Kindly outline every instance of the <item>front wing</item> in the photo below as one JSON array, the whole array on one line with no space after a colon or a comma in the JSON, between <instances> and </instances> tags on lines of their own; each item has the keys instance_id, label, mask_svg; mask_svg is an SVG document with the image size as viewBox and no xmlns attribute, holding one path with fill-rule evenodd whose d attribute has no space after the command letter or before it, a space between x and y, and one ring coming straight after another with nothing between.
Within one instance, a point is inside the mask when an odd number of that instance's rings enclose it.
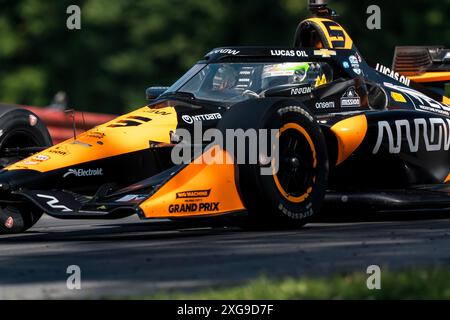
<instances>
[{"instance_id":1,"label":"front wing","mask_svg":"<svg viewBox=\"0 0 450 320\"><path fill-rule=\"evenodd\" d=\"M233 160L226 151L214 148L205 152L201 157L186 165L175 166L155 176L114 192L113 194L108 193L108 186L101 187L94 197L88 197L64 190L22 190L14 192L14 194L27 199L49 215L61 218L89 218L93 219L102 218L118 218L136 214L143 218L174 218L212 216L246 210L238 190L236 167ZM222 163L204 161L211 158L222 159ZM215 153L213 158L210 153Z\"/></svg>"}]
</instances>

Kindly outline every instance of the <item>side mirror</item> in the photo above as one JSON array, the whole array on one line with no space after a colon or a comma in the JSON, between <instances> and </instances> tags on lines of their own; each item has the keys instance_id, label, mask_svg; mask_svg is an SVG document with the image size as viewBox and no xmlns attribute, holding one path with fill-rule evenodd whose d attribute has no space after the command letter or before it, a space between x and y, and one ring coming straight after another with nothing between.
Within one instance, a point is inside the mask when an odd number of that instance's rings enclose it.
<instances>
[{"instance_id":1,"label":"side mirror","mask_svg":"<svg viewBox=\"0 0 450 320\"><path fill-rule=\"evenodd\" d=\"M156 87L151 87L147 88L145 92L146 98L148 100L152 100L156 99L170 87L166 87L158 86Z\"/></svg>"},{"instance_id":2,"label":"side mirror","mask_svg":"<svg viewBox=\"0 0 450 320\"><path fill-rule=\"evenodd\" d=\"M383 110L386 109L389 101L386 91L379 85L369 85L368 88L368 102L369 106L373 109L379 110Z\"/></svg>"}]
</instances>

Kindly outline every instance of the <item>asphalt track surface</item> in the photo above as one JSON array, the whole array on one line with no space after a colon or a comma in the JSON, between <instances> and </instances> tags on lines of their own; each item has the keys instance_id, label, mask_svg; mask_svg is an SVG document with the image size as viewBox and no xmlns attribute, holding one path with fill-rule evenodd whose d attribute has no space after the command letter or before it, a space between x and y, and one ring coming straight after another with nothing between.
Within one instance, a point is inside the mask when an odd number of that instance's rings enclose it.
<instances>
[{"instance_id":1,"label":"asphalt track surface","mask_svg":"<svg viewBox=\"0 0 450 320\"><path fill-rule=\"evenodd\" d=\"M293 231L244 231L238 228L218 225L212 227L168 221L140 221L134 217L114 221L58 220L45 216L32 230L20 235L0 236L0 299L85 298L100 298L134 296L152 294L161 290L191 291L202 288L243 283L263 274L272 277L323 275L356 271L365 272L367 266L374 264L393 270L413 267L450 265L450 213L433 214L426 212L414 215L408 213L393 215L364 215L339 217L339 221L328 219L309 224L302 229ZM82 290L68 290L66 286L68 265L77 265L81 267Z\"/></svg>"}]
</instances>

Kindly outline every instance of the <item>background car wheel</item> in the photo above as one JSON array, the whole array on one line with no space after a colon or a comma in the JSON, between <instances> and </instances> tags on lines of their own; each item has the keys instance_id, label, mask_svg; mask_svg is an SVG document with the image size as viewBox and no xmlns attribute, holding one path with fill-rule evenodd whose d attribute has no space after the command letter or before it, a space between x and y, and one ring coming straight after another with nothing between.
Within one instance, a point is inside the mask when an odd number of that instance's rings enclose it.
<instances>
[{"instance_id":1,"label":"background car wheel","mask_svg":"<svg viewBox=\"0 0 450 320\"><path fill-rule=\"evenodd\" d=\"M260 101L262 100L235 106L225 115L220 128L265 129L279 129L279 148L278 171L273 169L271 175L261 175L261 169L265 164L238 164L238 179L239 189L249 214L243 226L255 228L298 228L306 223L319 211L326 192L328 173L328 156L324 136L314 117L299 103L293 104L293 101Z\"/></svg>"},{"instance_id":2,"label":"background car wheel","mask_svg":"<svg viewBox=\"0 0 450 320\"><path fill-rule=\"evenodd\" d=\"M0 115L0 128L1 132L0 139L0 168L4 167L10 164L19 161L28 155L10 155L5 153L5 150L9 148L45 147L49 147L53 144L49 133L44 123L32 112L24 109L17 108L5 109L4 113Z\"/></svg>"},{"instance_id":3,"label":"background car wheel","mask_svg":"<svg viewBox=\"0 0 450 320\"><path fill-rule=\"evenodd\" d=\"M33 210L28 207L18 207L8 206L0 209L0 234L14 234L23 232L27 230L33 226L42 216L43 212Z\"/></svg>"}]
</instances>

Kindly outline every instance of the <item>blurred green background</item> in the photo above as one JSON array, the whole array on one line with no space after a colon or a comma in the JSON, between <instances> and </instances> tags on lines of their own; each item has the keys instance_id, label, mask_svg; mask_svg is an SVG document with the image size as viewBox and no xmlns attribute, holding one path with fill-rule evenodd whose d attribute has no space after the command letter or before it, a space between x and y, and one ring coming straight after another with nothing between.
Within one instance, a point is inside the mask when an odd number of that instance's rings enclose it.
<instances>
[{"instance_id":1,"label":"blurred green background","mask_svg":"<svg viewBox=\"0 0 450 320\"><path fill-rule=\"evenodd\" d=\"M256 45L290 46L298 22L308 16L306 0L259 0L249 1L227 0L86 0L82 1L66 0L0 0L0 101L5 102L47 106L57 91L66 91L69 105L81 110L115 113L120 113L144 104L144 88L153 85L170 85L186 70L212 48L221 46ZM450 0L410 0L388 1L331 0L330 4L340 15L338 19L344 25L367 60L382 63L390 66L395 45L444 45L450 48ZM381 6L382 20L382 30L372 30L366 29L366 9L371 3ZM66 25L66 7L74 3L81 7L81 30L67 30Z\"/></svg>"}]
</instances>

